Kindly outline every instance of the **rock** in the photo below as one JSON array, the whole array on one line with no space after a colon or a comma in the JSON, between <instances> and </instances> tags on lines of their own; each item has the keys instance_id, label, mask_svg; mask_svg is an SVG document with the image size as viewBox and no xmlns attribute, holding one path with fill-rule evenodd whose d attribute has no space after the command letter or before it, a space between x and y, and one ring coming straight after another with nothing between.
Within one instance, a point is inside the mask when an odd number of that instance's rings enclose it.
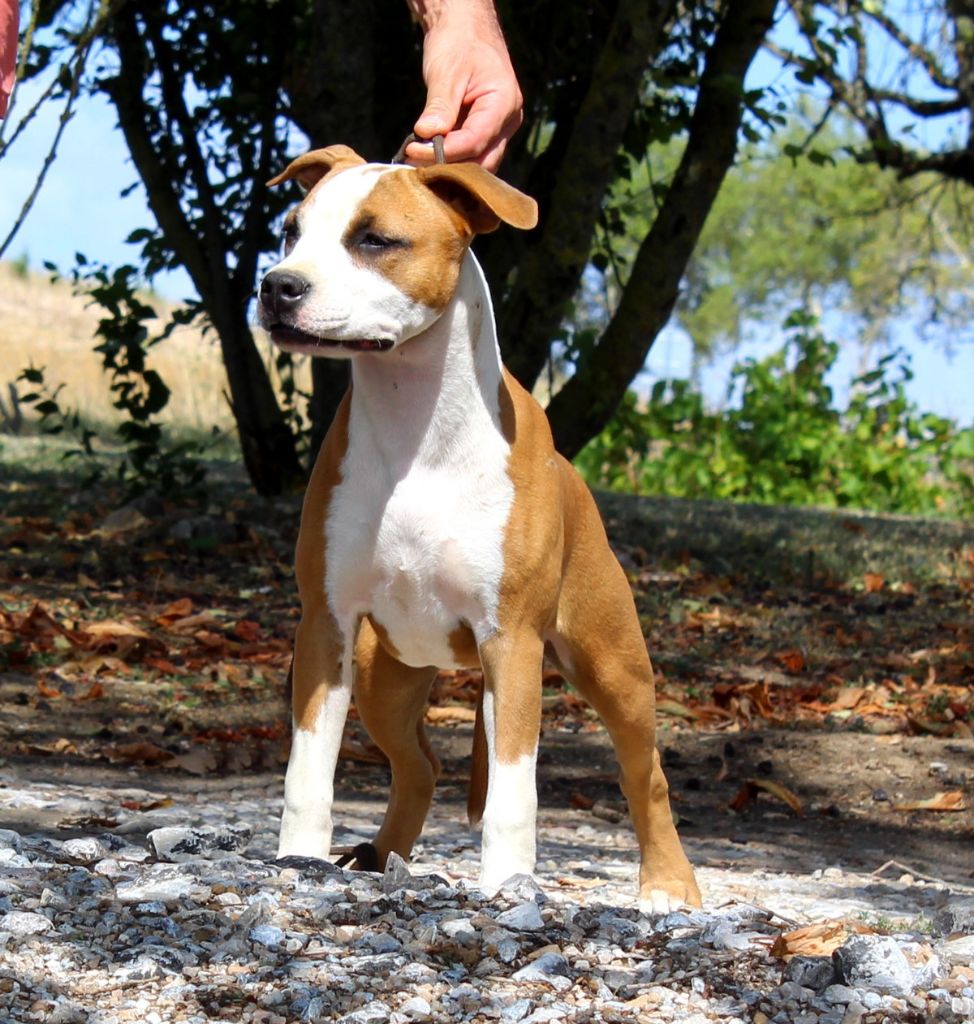
<instances>
[{"instance_id":1,"label":"rock","mask_svg":"<svg viewBox=\"0 0 974 1024\"><path fill-rule=\"evenodd\" d=\"M559 991L565 991L571 987L570 969L566 959L562 954L552 952L543 954L514 973L512 980L523 982L544 982Z\"/></svg>"},{"instance_id":2,"label":"rock","mask_svg":"<svg viewBox=\"0 0 974 1024\"><path fill-rule=\"evenodd\" d=\"M816 992L821 992L831 985L835 979L835 965L829 957L801 956L794 956L787 964L783 973L784 979L794 982L803 987L812 989Z\"/></svg>"},{"instance_id":3,"label":"rock","mask_svg":"<svg viewBox=\"0 0 974 1024\"><path fill-rule=\"evenodd\" d=\"M968 935L946 941L940 948L943 954L950 964L957 966L965 966L974 964L974 935Z\"/></svg>"},{"instance_id":4,"label":"rock","mask_svg":"<svg viewBox=\"0 0 974 1024\"><path fill-rule=\"evenodd\" d=\"M90 865L107 857L110 852L106 846L97 839L85 837L66 840L61 846L61 854L64 859L77 864Z\"/></svg>"},{"instance_id":5,"label":"rock","mask_svg":"<svg viewBox=\"0 0 974 1024\"><path fill-rule=\"evenodd\" d=\"M524 999L520 999L502 1008L500 1013L501 1019L505 1021L516 1022L521 1021L530 1012L532 1004L530 1000Z\"/></svg>"},{"instance_id":6,"label":"rock","mask_svg":"<svg viewBox=\"0 0 974 1024\"><path fill-rule=\"evenodd\" d=\"M120 982L149 981L165 977L167 972L161 963L149 956L143 955L135 960L120 966L115 972L115 976Z\"/></svg>"},{"instance_id":7,"label":"rock","mask_svg":"<svg viewBox=\"0 0 974 1024\"><path fill-rule=\"evenodd\" d=\"M345 872L332 862L318 858L289 855L275 860L274 865L281 870L290 869L297 871L301 877L311 879L319 879L331 877L344 878Z\"/></svg>"},{"instance_id":8,"label":"rock","mask_svg":"<svg viewBox=\"0 0 974 1024\"><path fill-rule=\"evenodd\" d=\"M958 934L974 934L974 897L964 897L952 896L946 905L937 912L934 918L934 927L939 934L949 937Z\"/></svg>"},{"instance_id":9,"label":"rock","mask_svg":"<svg viewBox=\"0 0 974 1024\"><path fill-rule=\"evenodd\" d=\"M503 882L499 888L499 892L510 897L515 897L523 901L532 900L542 905L547 901L547 897L536 878L529 874L520 873L511 876Z\"/></svg>"},{"instance_id":10,"label":"rock","mask_svg":"<svg viewBox=\"0 0 974 1024\"><path fill-rule=\"evenodd\" d=\"M542 929L546 926L537 903L532 901L522 903L498 915L496 920L499 925L519 931L537 931Z\"/></svg>"},{"instance_id":11,"label":"rock","mask_svg":"<svg viewBox=\"0 0 974 1024\"><path fill-rule=\"evenodd\" d=\"M904 954L894 939L887 936L871 935L854 935L832 954L838 977L847 984L893 995L906 996L915 988L913 972Z\"/></svg>"},{"instance_id":12,"label":"rock","mask_svg":"<svg viewBox=\"0 0 974 1024\"><path fill-rule=\"evenodd\" d=\"M11 911L0 916L0 932L8 932L16 937L21 938L47 933L53 929L52 922L45 916L39 913L20 911Z\"/></svg>"},{"instance_id":13,"label":"rock","mask_svg":"<svg viewBox=\"0 0 974 1024\"><path fill-rule=\"evenodd\" d=\"M115 889L116 896L122 903L134 903L157 900L169 904L186 898L201 903L211 896L210 888L201 884L194 878L187 876L172 876L174 877L147 878L119 884Z\"/></svg>"},{"instance_id":14,"label":"rock","mask_svg":"<svg viewBox=\"0 0 974 1024\"><path fill-rule=\"evenodd\" d=\"M281 945L285 940L286 936L284 930L276 926L269 924L260 924L249 930L249 938L253 942L268 948L275 948Z\"/></svg>"},{"instance_id":15,"label":"rock","mask_svg":"<svg viewBox=\"0 0 974 1024\"><path fill-rule=\"evenodd\" d=\"M828 1003L833 1005L838 1004L850 1004L854 1002L858 1002L861 994L858 989L840 984L831 984L826 988L822 994L822 998Z\"/></svg>"},{"instance_id":16,"label":"rock","mask_svg":"<svg viewBox=\"0 0 974 1024\"><path fill-rule=\"evenodd\" d=\"M0 829L0 850L8 849L16 852L20 852L22 842L20 834L13 830L7 829Z\"/></svg>"},{"instance_id":17,"label":"rock","mask_svg":"<svg viewBox=\"0 0 974 1024\"><path fill-rule=\"evenodd\" d=\"M209 827L196 828L166 827L155 829L148 833L147 842L152 853L158 860L169 862L180 862L201 858L211 858L241 851L249 844L254 831L245 824L239 823L221 830Z\"/></svg>"},{"instance_id":18,"label":"rock","mask_svg":"<svg viewBox=\"0 0 974 1024\"><path fill-rule=\"evenodd\" d=\"M424 1020L429 1018L433 1012L430 1003L425 999L418 996L414 996L404 1002L400 1007L400 1012L404 1013L408 1018L415 1020Z\"/></svg>"}]
</instances>

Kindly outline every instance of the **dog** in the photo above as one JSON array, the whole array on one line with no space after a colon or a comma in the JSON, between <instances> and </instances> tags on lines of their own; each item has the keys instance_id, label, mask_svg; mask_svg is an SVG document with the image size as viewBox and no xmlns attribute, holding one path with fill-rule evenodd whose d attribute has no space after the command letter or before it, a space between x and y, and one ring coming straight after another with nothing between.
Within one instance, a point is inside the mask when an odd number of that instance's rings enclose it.
<instances>
[{"instance_id":1,"label":"dog","mask_svg":"<svg viewBox=\"0 0 974 1024\"><path fill-rule=\"evenodd\" d=\"M353 694L361 721L392 767L389 805L364 867L381 870L392 850L407 859L428 813L439 768L422 723L437 668L482 668L484 683L478 734L485 749L486 783L472 799L472 818L482 817L481 885L494 890L514 874L534 872L536 851L536 761L541 721L541 669L546 656L600 714L614 745L640 850L639 903L654 914L700 903L699 889L673 824L666 782L655 745L655 697L652 671L627 578L611 551L594 500L578 474L555 450L544 411L502 366L486 280L469 247L474 236L504 224L527 230L537 225L536 202L475 164L438 164L418 168L368 163L346 146L330 146L296 158L270 185L296 179L306 195L284 220L284 255L259 287L259 322L285 351L351 360L351 382L318 455L304 501L295 560L302 609L293 659L293 741L286 777L279 855L328 857L332 838L333 781L346 715Z\"/></svg>"}]
</instances>

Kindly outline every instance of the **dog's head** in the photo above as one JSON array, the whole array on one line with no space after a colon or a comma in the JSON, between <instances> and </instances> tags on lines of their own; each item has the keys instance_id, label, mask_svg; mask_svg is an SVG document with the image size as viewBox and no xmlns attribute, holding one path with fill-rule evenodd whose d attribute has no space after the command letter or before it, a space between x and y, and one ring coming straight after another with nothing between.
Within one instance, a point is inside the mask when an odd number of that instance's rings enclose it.
<instances>
[{"instance_id":1,"label":"dog's head","mask_svg":"<svg viewBox=\"0 0 974 1024\"><path fill-rule=\"evenodd\" d=\"M268 184L274 185L295 178L307 195L285 218L284 257L263 279L259 294L259 320L278 345L290 351L331 356L388 351L429 327L444 310L455 290L463 257L474 235L494 230L502 222L524 229L534 227L538 216L535 202L475 164L441 164L421 168L368 164L346 146L334 146L304 154Z\"/></svg>"}]
</instances>

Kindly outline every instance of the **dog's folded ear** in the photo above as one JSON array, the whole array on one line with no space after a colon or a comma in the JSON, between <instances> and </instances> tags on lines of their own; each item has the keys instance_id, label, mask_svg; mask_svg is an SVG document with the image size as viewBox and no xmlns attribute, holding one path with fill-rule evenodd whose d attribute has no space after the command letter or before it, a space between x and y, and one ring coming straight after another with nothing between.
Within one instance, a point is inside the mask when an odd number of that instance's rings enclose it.
<instances>
[{"instance_id":1,"label":"dog's folded ear","mask_svg":"<svg viewBox=\"0 0 974 1024\"><path fill-rule=\"evenodd\" d=\"M365 163L366 161L348 146L338 144L306 153L292 161L285 170L266 183L271 187L292 179L297 180L301 188L306 192L329 173Z\"/></svg>"},{"instance_id":2,"label":"dog's folded ear","mask_svg":"<svg viewBox=\"0 0 974 1024\"><path fill-rule=\"evenodd\" d=\"M465 219L474 233L486 233L494 230L503 222L520 229L532 229L538 223L538 209L535 201L475 163L427 165L416 170L421 181Z\"/></svg>"}]
</instances>

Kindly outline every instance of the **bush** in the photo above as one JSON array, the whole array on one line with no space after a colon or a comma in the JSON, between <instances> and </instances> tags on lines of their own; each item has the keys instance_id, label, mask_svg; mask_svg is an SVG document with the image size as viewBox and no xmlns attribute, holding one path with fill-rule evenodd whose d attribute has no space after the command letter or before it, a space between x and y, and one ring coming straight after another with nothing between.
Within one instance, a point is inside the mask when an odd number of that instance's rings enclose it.
<instances>
[{"instance_id":1,"label":"bush","mask_svg":"<svg viewBox=\"0 0 974 1024\"><path fill-rule=\"evenodd\" d=\"M748 359L734 365L728 390L729 409L713 414L686 380L657 381L645 409L630 392L608 427L581 452L576 463L590 484L631 492L764 503L843 507L897 513L969 516L974 512L974 428L960 429L950 420L920 412L905 394L910 374L908 359L901 351L884 356L873 370L855 379L846 411L836 411L826 377L837 357L838 345L822 336L813 317L797 312L786 321L787 339L781 351L763 360Z\"/></svg>"}]
</instances>

